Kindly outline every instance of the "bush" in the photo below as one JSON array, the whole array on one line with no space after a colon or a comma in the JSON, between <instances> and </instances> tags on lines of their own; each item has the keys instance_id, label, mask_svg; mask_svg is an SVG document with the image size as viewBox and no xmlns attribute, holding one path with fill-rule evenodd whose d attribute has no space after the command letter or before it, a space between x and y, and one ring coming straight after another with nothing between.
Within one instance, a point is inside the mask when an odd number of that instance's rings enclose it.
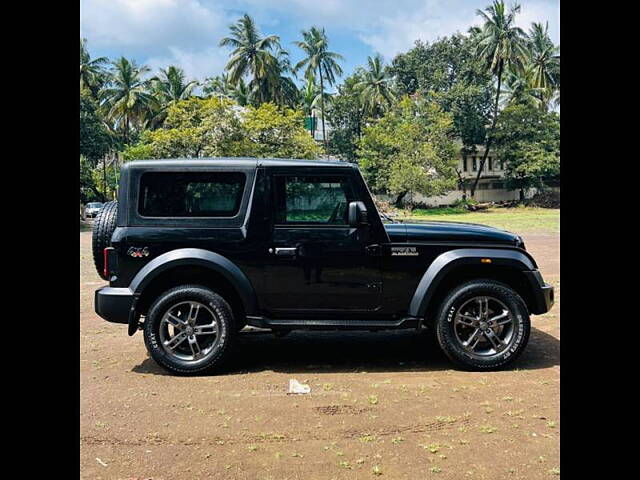
<instances>
[{"instance_id":1,"label":"bush","mask_svg":"<svg viewBox=\"0 0 640 480\"><path fill-rule=\"evenodd\" d=\"M560 208L560 192L558 191L549 189L541 192L536 193L532 198L526 201L526 205L528 206L546 208Z\"/></svg>"}]
</instances>

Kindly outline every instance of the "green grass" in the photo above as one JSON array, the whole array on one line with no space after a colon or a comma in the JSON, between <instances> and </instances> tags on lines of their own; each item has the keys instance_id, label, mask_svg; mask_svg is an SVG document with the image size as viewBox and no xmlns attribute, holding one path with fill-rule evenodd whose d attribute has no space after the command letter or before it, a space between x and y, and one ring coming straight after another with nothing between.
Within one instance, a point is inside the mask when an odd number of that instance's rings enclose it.
<instances>
[{"instance_id":1,"label":"green grass","mask_svg":"<svg viewBox=\"0 0 640 480\"><path fill-rule=\"evenodd\" d=\"M507 208L492 208L487 210L475 212L469 212L461 208L449 207L437 209L415 209L410 216L402 215L398 218L405 222L416 221L450 221L475 223L488 225L518 233L535 231L545 233L560 233L560 209L551 209L527 207Z\"/></svg>"}]
</instances>

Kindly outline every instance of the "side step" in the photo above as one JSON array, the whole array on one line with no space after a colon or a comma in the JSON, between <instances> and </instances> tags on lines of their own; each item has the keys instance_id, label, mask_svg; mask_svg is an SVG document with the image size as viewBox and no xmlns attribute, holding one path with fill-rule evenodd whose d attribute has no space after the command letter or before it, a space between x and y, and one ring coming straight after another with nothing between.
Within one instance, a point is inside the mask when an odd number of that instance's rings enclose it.
<instances>
[{"instance_id":1,"label":"side step","mask_svg":"<svg viewBox=\"0 0 640 480\"><path fill-rule=\"evenodd\" d=\"M415 317L406 317L394 320L319 320L297 319L272 319L260 316L247 316L247 324L259 328L282 329L302 329L325 330L371 330L420 328L422 323L422 319Z\"/></svg>"}]
</instances>

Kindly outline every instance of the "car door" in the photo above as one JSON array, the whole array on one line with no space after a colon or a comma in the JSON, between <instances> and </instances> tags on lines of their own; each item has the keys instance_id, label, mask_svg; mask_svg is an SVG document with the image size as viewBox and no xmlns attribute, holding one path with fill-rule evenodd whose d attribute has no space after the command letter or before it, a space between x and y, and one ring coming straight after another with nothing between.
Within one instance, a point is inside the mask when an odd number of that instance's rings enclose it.
<instances>
[{"instance_id":1,"label":"car door","mask_svg":"<svg viewBox=\"0 0 640 480\"><path fill-rule=\"evenodd\" d=\"M272 210L271 240L268 249L268 264L264 270L266 298L265 304L274 316L290 317L303 314L307 317L334 318L360 312L370 312L379 309L381 297L381 270L380 259L375 248L370 247L376 243L368 225L350 228L348 220L348 203L357 199L352 169L345 168L325 169L314 168L301 175L298 171L273 170L270 175Z\"/></svg>"}]
</instances>

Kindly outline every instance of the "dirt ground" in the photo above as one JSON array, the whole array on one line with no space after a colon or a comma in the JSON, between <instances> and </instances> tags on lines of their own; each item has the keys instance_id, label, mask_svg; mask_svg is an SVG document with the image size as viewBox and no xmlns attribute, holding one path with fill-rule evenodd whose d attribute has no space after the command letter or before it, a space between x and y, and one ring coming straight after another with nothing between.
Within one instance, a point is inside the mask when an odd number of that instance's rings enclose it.
<instances>
[{"instance_id":1,"label":"dirt ground","mask_svg":"<svg viewBox=\"0 0 640 480\"><path fill-rule=\"evenodd\" d=\"M94 271L91 256L91 231L80 232L80 294L81 478L88 479L372 479L559 479L559 381L560 375L559 234L523 234L527 248L534 255L546 280L556 285L556 304L547 315L532 317L532 333L528 347L520 359L508 371L475 373L454 370L440 352L427 349L423 337L413 332L369 333L294 333L280 339L263 332L242 332L233 371L225 375L188 378L168 376L147 355L140 331L128 338L125 325L109 324L93 312L93 291L104 283ZM288 380L295 377L313 388L309 395L287 395Z\"/></svg>"}]
</instances>

